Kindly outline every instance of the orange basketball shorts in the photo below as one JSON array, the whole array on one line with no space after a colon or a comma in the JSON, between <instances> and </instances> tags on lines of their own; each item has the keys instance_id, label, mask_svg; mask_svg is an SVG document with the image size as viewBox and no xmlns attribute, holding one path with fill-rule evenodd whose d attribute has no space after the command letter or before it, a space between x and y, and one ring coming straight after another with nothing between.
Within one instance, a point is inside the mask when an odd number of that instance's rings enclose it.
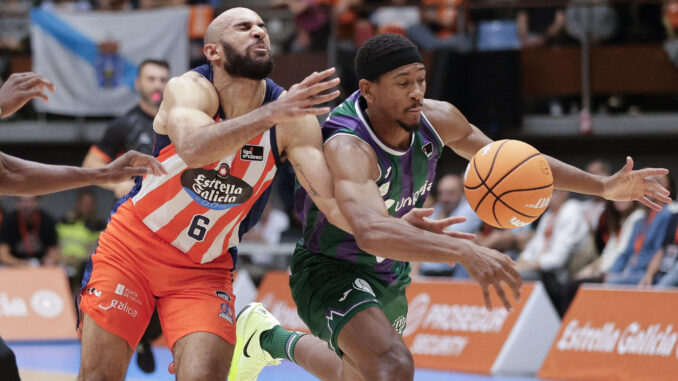
<instances>
[{"instance_id":1,"label":"orange basketball shorts","mask_svg":"<svg viewBox=\"0 0 678 381\"><path fill-rule=\"evenodd\" d=\"M233 262L230 254L223 255L211 262L203 264L196 263L183 253L155 235L139 220L131 209L131 201L127 201L119 207L99 239L98 246L92 260L91 269L85 275L79 303L80 314L87 314L104 329L126 340L132 348L136 348L146 328L156 305L164 334L170 350L180 338L194 332L209 332L219 336L231 344L235 344L235 333L234 296L232 291L233 273Z\"/></svg>"}]
</instances>

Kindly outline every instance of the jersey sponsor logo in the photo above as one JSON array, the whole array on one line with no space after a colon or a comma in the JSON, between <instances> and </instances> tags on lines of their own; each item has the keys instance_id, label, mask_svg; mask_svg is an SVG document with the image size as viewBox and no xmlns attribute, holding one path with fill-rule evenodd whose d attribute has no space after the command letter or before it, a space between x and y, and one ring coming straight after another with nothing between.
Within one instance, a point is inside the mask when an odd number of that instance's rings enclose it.
<instances>
[{"instance_id":1,"label":"jersey sponsor logo","mask_svg":"<svg viewBox=\"0 0 678 381\"><path fill-rule=\"evenodd\" d=\"M135 318L137 317L138 313L138 311L129 305L125 302L121 302L115 299L111 300L111 301L110 305L106 306L99 304L98 307L104 310L108 310L112 308L120 310Z\"/></svg>"},{"instance_id":2,"label":"jersey sponsor logo","mask_svg":"<svg viewBox=\"0 0 678 381\"><path fill-rule=\"evenodd\" d=\"M215 292L216 296L230 302L232 299L230 295L227 292L219 290L216 290Z\"/></svg>"},{"instance_id":3,"label":"jersey sponsor logo","mask_svg":"<svg viewBox=\"0 0 678 381\"><path fill-rule=\"evenodd\" d=\"M374 292L369 284L364 280L360 278L356 278L353 283L353 286L356 290L364 292L376 297Z\"/></svg>"},{"instance_id":4,"label":"jersey sponsor logo","mask_svg":"<svg viewBox=\"0 0 678 381\"><path fill-rule=\"evenodd\" d=\"M255 145L245 145L241 150L240 158L243 160L254 161L263 161L264 155L264 147Z\"/></svg>"},{"instance_id":5,"label":"jersey sponsor logo","mask_svg":"<svg viewBox=\"0 0 678 381\"><path fill-rule=\"evenodd\" d=\"M390 182L389 182L382 184L379 188L380 194L382 197L386 196L390 187Z\"/></svg>"},{"instance_id":6,"label":"jersey sponsor logo","mask_svg":"<svg viewBox=\"0 0 678 381\"><path fill-rule=\"evenodd\" d=\"M433 146L431 142L429 142L423 146L422 147L423 152L425 153L426 157L430 159L433 155Z\"/></svg>"},{"instance_id":7,"label":"jersey sponsor logo","mask_svg":"<svg viewBox=\"0 0 678 381\"><path fill-rule=\"evenodd\" d=\"M393 328L398 332L398 334L402 336L406 326L407 317L404 315L402 315L397 318L396 318L392 324Z\"/></svg>"},{"instance_id":8,"label":"jersey sponsor logo","mask_svg":"<svg viewBox=\"0 0 678 381\"><path fill-rule=\"evenodd\" d=\"M395 204L395 212L397 212L404 207L414 207L420 198L426 196L430 190L432 186L432 182L427 180L412 196L408 197L402 198L396 203L396 200L388 199L384 201L386 208L389 209Z\"/></svg>"},{"instance_id":9,"label":"jersey sponsor logo","mask_svg":"<svg viewBox=\"0 0 678 381\"><path fill-rule=\"evenodd\" d=\"M87 292L91 295L93 295L97 297L101 297L102 294L103 293L95 288L87 288L86 291Z\"/></svg>"},{"instance_id":10,"label":"jersey sponsor logo","mask_svg":"<svg viewBox=\"0 0 678 381\"><path fill-rule=\"evenodd\" d=\"M219 210L225 210L241 204L248 200L253 195L253 187L241 179L230 175L230 169L227 164L222 163L218 170L198 168L188 169L181 174L181 183L185 191L197 202L202 206L210 209Z\"/></svg>"},{"instance_id":11,"label":"jersey sponsor logo","mask_svg":"<svg viewBox=\"0 0 678 381\"><path fill-rule=\"evenodd\" d=\"M137 292L127 287L122 284L118 283L114 292L115 294L123 296L129 299L140 306L142 303Z\"/></svg>"}]
</instances>

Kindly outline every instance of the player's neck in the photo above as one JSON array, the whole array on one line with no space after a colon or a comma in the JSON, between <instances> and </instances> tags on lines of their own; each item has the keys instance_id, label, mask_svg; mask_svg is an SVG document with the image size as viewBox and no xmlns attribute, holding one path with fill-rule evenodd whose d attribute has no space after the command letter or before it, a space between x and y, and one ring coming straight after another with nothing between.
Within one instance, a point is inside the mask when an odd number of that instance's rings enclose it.
<instances>
[{"instance_id":1,"label":"player's neck","mask_svg":"<svg viewBox=\"0 0 678 381\"><path fill-rule=\"evenodd\" d=\"M261 106L264 100L266 87L265 80L255 80L231 76L223 70L215 70L213 83L219 95L220 104L227 118L234 118L247 113Z\"/></svg>"},{"instance_id":2,"label":"player's neck","mask_svg":"<svg viewBox=\"0 0 678 381\"><path fill-rule=\"evenodd\" d=\"M411 132L409 132L400 127L397 122L384 113L369 108L365 110L372 128L382 142L393 148L400 150L407 150L410 146L412 139Z\"/></svg>"}]
</instances>

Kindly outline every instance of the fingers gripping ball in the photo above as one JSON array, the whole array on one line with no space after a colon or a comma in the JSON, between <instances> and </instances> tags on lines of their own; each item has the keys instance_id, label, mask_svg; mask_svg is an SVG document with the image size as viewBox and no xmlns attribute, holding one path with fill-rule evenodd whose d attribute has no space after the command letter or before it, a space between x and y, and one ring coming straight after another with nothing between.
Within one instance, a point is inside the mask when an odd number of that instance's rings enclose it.
<instances>
[{"instance_id":1,"label":"fingers gripping ball","mask_svg":"<svg viewBox=\"0 0 678 381\"><path fill-rule=\"evenodd\" d=\"M553 188L553 179L550 167L542 154L529 144L515 140L499 140L480 149L469 162L464 177L464 190L467 201L481 219L492 226L509 229L519 227L534 221L545 211L550 201Z\"/></svg>"}]
</instances>

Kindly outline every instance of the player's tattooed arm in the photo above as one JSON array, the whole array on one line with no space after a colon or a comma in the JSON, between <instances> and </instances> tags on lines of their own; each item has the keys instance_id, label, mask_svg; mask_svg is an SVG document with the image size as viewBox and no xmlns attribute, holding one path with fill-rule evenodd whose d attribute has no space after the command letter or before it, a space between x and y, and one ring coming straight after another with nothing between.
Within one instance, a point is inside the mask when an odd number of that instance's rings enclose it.
<instances>
[{"instance_id":1,"label":"player's tattooed arm","mask_svg":"<svg viewBox=\"0 0 678 381\"><path fill-rule=\"evenodd\" d=\"M306 175L303 170L302 166L298 164L297 164L295 165L294 166L295 172L300 181L306 184L305 188L308 194L312 197L316 197L320 194L314 189L313 185L310 180Z\"/></svg>"},{"instance_id":2,"label":"player's tattooed arm","mask_svg":"<svg viewBox=\"0 0 678 381\"><path fill-rule=\"evenodd\" d=\"M323 151L322 138L317 118L313 116L308 116L294 121L278 124L276 131L278 142L284 153L291 162L295 170L298 181L307 192L315 204L332 224L347 232L352 233L349 226L334 200L333 181L331 173L327 165Z\"/></svg>"}]
</instances>

